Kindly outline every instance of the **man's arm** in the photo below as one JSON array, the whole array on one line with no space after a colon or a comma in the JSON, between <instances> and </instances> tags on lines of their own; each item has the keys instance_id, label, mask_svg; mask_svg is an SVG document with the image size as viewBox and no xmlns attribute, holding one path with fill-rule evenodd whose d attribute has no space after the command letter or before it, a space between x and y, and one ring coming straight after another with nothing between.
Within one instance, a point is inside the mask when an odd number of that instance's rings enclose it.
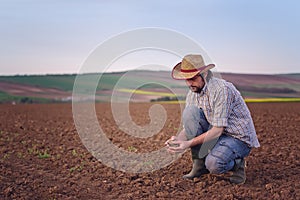
<instances>
[{"instance_id":1,"label":"man's arm","mask_svg":"<svg viewBox=\"0 0 300 200\"><path fill-rule=\"evenodd\" d=\"M190 140L190 144L189 147L191 147L195 146L199 144L203 144L205 142L210 141L216 138L220 137L224 130L224 127L212 127L211 129L204 133Z\"/></svg>"},{"instance_id":2,"label":"man's arm","mask_svg":"<svg viewBox=\"0 0 300 200\"><path fill-rule=\"evenodd\" d=\"M180 145L178 147L172 146L168 146L168 150L169 152L178 153L182 152L186 149L197 145L199 144L203 144L203 143L214 139L219 137L223 133L224 127L212 127L211 129L204 133L192 139L187 141L181 140L176 140L171 143Z\"/></svg>"},{"instance_id":3,"label":"man's arm","mask_svg":"<svg viewBox=\"0 0 300 200\"><path fill-rule=\"evenodd\" d=\"M177 135L177 140L181 140L186 141L187 140L186 135L184 127L181 132Z\"/></svg>"}]
</instances>

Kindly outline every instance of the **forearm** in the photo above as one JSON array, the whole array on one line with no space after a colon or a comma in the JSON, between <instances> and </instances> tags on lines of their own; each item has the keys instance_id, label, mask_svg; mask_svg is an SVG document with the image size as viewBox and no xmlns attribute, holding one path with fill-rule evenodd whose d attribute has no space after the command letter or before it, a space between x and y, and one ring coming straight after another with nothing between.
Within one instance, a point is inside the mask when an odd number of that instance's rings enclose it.
<instances>
[{"instance_id":1,"label":"forearm","mask_svg":"<svg viewBox=\"0 0 300 200\"><path fill-rule=\"evenodd\" d=\"M187 139L184 127L181 132L177 135L177 139L179 140L186 141Z\"/></svg>"},{"instance_id":2,"label":"forearm","mask_svg":"<svg viewBox=\"0 0 300 200\"><path fill-rule=\"evenodd\" d=\"M168 140L164 143L167 145L168 149L169 152L174 153L178 153L182 152L187 148L195 146L199 144L203 144L203 143L211 140L220 136L222 133L224 129L223 127L213 127L213 128L206 132L190 140L187 140L187 139L184 128L176 137L172 135L171 139Z\"/></svg>"},{"instance_id":3,"label":"forearm","mask_svg":"<svg viewBox=\"0 0 300 200\"><path fill-rule=\"evenodd\" d=\"M204 133L196 137L191 140L190 141L190 147L197 146L195 145L203 144L205 142L210 141L216 138L220 137L223 132L224 128L222 127L212 127L211 129Z\"/></svg>"}]
</instances>

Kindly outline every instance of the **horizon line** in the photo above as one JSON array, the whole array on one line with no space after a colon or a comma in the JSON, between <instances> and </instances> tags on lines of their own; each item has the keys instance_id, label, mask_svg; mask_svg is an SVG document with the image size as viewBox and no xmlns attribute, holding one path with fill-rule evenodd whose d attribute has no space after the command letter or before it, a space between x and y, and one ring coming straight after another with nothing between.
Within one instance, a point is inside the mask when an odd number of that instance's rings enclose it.
<instances>
[{"instance_id":1,"label":"horizon line","mask_svg":"<svg viewBox=\"0 0 300 200\"><path fill-rule=\"evenodd\" d=\"M79 72L71 73L37 73L19 74L0 74L1 77L6 76L4 77L13 76L51 76L74 75L79 75L98 74L114 74L130 72L137 72L141 71L152 72L170 72L170 74L172 70L159 70L141 69L133 70L118 71L104 72L95 72L77 73ZM300 74L300 72L296 72L280 73L256 73L236 72L228 72L224 71L224 72L213 71L213 72L223 74L233 74L252 75L295 75Z\"/></svg>"}]
</instances>

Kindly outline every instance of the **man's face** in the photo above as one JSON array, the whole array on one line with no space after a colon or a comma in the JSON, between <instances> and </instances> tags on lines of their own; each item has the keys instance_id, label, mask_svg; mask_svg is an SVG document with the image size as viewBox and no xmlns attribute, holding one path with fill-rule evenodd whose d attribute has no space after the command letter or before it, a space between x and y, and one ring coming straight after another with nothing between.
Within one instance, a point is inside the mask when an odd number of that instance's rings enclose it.
<instances>
[{"instance_id":1,"label":"man's face","mask_svg":"<svg viewBox=\"0 0 300 200\"><path fill-rule=\"evenodd\" d=\"M194 92L199 93L201 92L205 84L204 80L203 80L202 76L198 75L194 76L193 78L187 79L185 80L187 85L190 89L190 90Z\"/></svg>"}]
</instances>

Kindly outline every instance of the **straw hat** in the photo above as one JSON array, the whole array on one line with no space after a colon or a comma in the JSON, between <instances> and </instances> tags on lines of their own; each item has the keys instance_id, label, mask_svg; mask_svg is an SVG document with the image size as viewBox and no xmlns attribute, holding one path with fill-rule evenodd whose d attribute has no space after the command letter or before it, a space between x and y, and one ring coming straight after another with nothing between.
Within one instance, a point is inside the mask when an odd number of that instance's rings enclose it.
<instances>
[{"instance_id":1,"label":"straw hat","mask_svg":"<svg viewBox=\"0 0 300 200\"><path fill-rule=\"evenodd\" d=\"M181 80L184 79L188 79L192 78L199 73L203 73L216 66L213 64L206 65L205 66L204 61L201 55L187 55L183 58L182 62L179 63L173 68L172 73L172 77L175 79Z\"/></svg>"}]
</instances>

